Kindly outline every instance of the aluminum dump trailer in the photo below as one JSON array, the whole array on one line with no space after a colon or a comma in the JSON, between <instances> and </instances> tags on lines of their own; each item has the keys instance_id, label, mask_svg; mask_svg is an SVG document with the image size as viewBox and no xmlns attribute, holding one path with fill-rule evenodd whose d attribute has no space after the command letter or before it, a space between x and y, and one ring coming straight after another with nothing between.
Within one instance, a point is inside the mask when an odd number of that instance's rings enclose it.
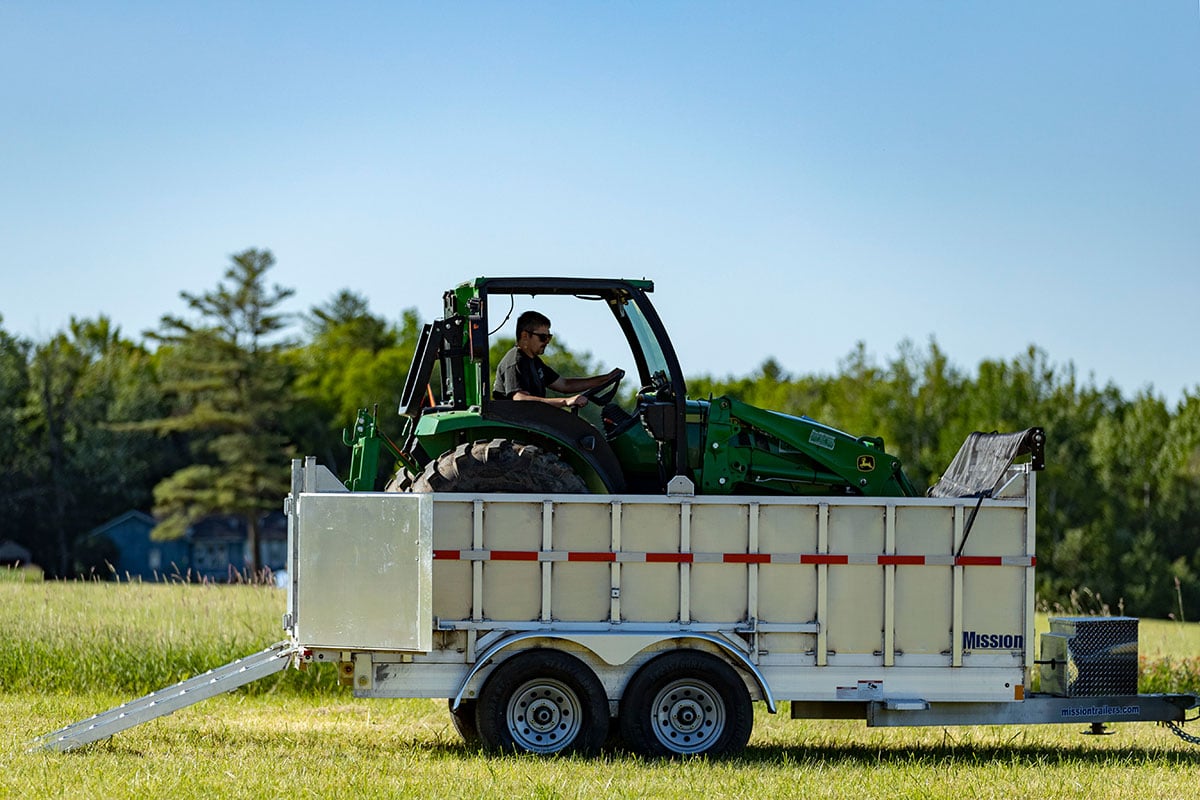
<instances>
[{"instance_id":1,"label":"aluminum dump trailer","mask_svg":"<svg viewBox=\"0 0 1200 800\"><path fill-rule=\"evenodd\" d=\"M1027 465L1012 466L992 498L842 498L351 494L311 460L297 467L289 506L291 575L286 626L308 663L335 663L358 697L448 697L460 731L491 746L521 750L591 749L615 726L630 747L652 755L736 751L749 736L749 700L762 700L771 711L788 700L792 717L862 718L875 725L1181 720L1195 697L1106 695L1103 682L1081 696L1034 696L1031 691L1035 666L1052 676L1076 668L1067 658L1037 665L1034 634L1035 474ZM536 726L520 712L549 693ZM563 678L563 656L575 672Z\"/></svg>"},{"instance_id":2,"label":"aluminum dump trailer","mask_svg":"<svg viewBox=\"0 0 1200 800\"><path fill-rule=\"evenodd\" d=\"M1130 655L1127 626L1058 624L1050 658L1037 659L1034 627L1035 479L1029 465L1009 466L998 488L985 498L751 497L353 493L310 458L296 463L286 508L289 522L287 641L260 655L252 667L275 672L288 664L333 664L358 698L447 697L456 726L466 739L497 749L537 752L596 751L616 733L632 750L650 755L736 753L750 737L753 700L773 711L788 700L792 717L865 719L869 725L926 725L1183 720L1193 695L1136 695L1136 626ZM65 750L157 715L145 700L44 737L43 746ZM1032 693L1035 668L1057 695ZM182 685L166 696L203 698L194 685Z\"/></svg>"}]
</instances>

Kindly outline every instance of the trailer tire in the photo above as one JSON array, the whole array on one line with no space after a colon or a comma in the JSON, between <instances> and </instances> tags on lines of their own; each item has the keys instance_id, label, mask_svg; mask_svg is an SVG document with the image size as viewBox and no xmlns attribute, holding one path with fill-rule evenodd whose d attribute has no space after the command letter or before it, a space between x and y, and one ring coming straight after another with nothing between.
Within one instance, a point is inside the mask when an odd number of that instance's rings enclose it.
<instances>
[{"instance_id":1,"label":"trailer tire","mask_svg":"<svg viewBox=\"0 0 1200 800\"><path fill-rule=\"evenodd\" d=\"M526 493L587 493L587 485L571 467L556 455L533 445L521 444L508 439L492 439L463 444L431 461L420 475L411 478L411 483L400 473L390 486L389 490L419 492L493 492Z\"/></svg>"},{"instance_id":2,"label":"trailer tire","mask_svg":"<svg viewBox=\"0 0 1200 800\"><path fill-rule=\"evenodd\" d=\"M692 650L678 650L658 657L639 670L625 689L619 717L622 736L627 746L636 752L649 757L707 756L716 757L735 754L743 749L749 738L753 722L752 702L745 685L736 671L724 661L710 654Z\"/></svg>"},{"instance_id":3,"label":"trailer tire","mask_svg":"<svg viewBox=\"0 0 1200 800\"><path fill-rule=\"evenodd\" d=\"M563 652L543 649L530 651L510 658L497 667L482 688L476 707L476 727L485 747L506 752L547 754L574 753L593 755L599 752L606 741L609 724L609 711L606 693L598 678L581 660Z\"/></svg>"},{"instance_id":4,"label":"trailer tire","mask_svg":"<svg viewBox=\"0 0 1200 800\"><path fill-rule=\"evenodd\" d=\"M453 699L448 699L448 705L452 722L455 729L466 745L473 748L477 747L481 744L481 740L476 723L476 701L470 700L461 701L457 710L453 708Z\"/></svg>"}]
</instances>

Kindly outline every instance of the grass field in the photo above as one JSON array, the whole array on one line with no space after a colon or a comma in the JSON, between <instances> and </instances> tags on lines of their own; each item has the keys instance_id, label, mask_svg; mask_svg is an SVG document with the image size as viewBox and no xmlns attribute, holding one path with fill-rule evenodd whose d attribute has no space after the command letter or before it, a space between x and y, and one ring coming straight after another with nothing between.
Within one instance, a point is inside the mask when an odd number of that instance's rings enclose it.
<instances>
[{"instance_id":1,"label":"grass field","mask_svg":"<svg viewBox=\"0 0 1200 800\"><path fill-rule=\"evenodd\" d=\"M1149 723L1119 725L1111 737L1080 736L1078 726L869 729L861 722L793 721L758 708L750 746L738 759L650 762L616 751L595 759L492 757L465 748L450 725L444 702L357 700L336 684L331 669L291 671L136 728L75 753L27 753L30 739L280 640L284 592L262 587L0 582L0 711L8 726L0 748L0 797L394 797L403 794L424 797L829 797L1187 797L1200 788L1200 749ZM1198 690L1194 666L1200 651L1200 625L1142 621L1143 690ZM1174 681L1170 687L1147 687L1147 681Z\"/></svg>"}]
</instances>

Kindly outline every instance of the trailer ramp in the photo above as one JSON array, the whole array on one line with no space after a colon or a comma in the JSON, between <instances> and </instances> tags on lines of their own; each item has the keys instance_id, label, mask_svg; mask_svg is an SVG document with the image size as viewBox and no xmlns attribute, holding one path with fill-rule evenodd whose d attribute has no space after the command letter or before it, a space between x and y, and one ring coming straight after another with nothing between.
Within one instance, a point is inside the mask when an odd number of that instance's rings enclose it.
<instances>
[{"instance_id":1,"label":"trailer ramp","mask_svg":"<svg viewBox=\"0 0 1200 800\"><path fill-rule=\"evenodd\" d=\"M178 710L279 672L288 667L297 651L296 644L286 639L258 653L237 660L87 719L40 737L34 741L34 748L55 751L68 751L106 738L139 724L168 715Z\"/></svg>"}]
</instances>

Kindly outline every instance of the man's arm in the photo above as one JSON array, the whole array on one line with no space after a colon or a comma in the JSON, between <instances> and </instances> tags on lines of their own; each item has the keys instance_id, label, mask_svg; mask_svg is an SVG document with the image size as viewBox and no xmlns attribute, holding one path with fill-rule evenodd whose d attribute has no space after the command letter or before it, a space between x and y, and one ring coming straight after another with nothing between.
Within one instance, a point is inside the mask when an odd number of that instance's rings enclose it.
<instances>
[{"instance_id":1,"label":"man's arm","mask_svg":"<svg viewBox=\"0 0 1200 800\"><path fill-rule=\"evenodd\" d=\"M539 401L555 407L565 408L574 407L582 407L588 405L588 398L578 393L604 384L623 371L615 369L606 374L584 378L567 378L559 376L551 383L546 386L557 392L571 395L567 397L540 397L519 389L511 395L512 399L520 401Z\"/></svg>"},{"instance_id":2,"label":"man's arm","mask_svg":"<svg viewBox=\"0 0 1200 800\"><path fill-rule=\"evenodd\" d=\"M560 404L564 407L582 407L588 404L588 399L580 393L604 384L623 372L618 367L606 374L583 378L573 378L559 377L552 383L548 384L548 388L561 393L573 395L565 398L546 398L546 400L558 400L567 402ZM531 396L527 396L531 399L544 399ZM513 396L517 399L525 399L519 397Z\"/></svg>"},{"instance_id":3,"label":"man's arm","mask_svg":"<svg viewBox=\"0 0 1200 800\"><path fill-rule=\"evenodd\" d=\"M564 394L573 394L585 391L602 385L616 376L622 370L614 369L606 374L583 378L575 378L559 377L555 382L548 384L548 388Z\"/></svg>"},{"instance_id":4,"label":"man's arm","mask_svg":"<svg viewBox=\"0 0 1200 800\"><path fill-rule=\"evenodd\" d=\"M548 405L561 408L574 407L581 407L588 404L587 398L580 394L578 394L568 397L540 397L521 390L519 390L512 394L511 399L519 401L535 401L544 403Z\"/></svg>"}]
</instances>

